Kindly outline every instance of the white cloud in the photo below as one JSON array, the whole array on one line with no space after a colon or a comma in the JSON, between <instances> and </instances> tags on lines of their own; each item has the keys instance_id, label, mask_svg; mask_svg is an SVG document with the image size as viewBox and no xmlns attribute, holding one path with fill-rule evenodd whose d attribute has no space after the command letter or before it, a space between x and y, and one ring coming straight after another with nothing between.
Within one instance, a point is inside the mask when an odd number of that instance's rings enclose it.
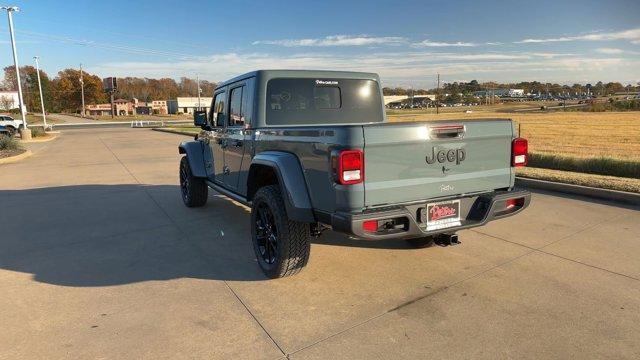
<instances>
[{"instance_id":1,"label":"white cloud","mask_svg":"<svg viewBox=\"0 0 640 360\"><path fill-rule=\"evenodd\" d=\"M515 42L516 43L542 43L559 42L582 41L600 41L623 40L627 40L634 44L640 44L640 28L626 30L615 32L600 32L574 36L567 36L552 38L546 38L540 39L530 38Z\"/></svg>"},{"instance_id":2,"label":"white cloud","mask_svg":"<svg viewBox=\"0 0 640 360\"><path fill-rule=\"evenodd\" d=\"M412 47L417 47L415 48L422 47L473 47L478 46L478 44L470 42L455 42L451 43L445 42L435 42L428 39L423 40L423 41L411 44Z\"/></svg>"},{"instance_id":3,"label":"white cloud","mask_svg":"<svg viewBox=\"0 0 640 360\"><path fill-rule=\"evenodd\" d=\"M622 49L612 48L599 48L595 50L595 51L602 54L622 54L624 51Z\"/></svg>"},{"instance_id":4,"label":"white cloud","mask_svg":"<svg viewBox=\"0 0 640 360\"><path fill-rule=\"evenodd\" d=\"M404 37L373 37L366 35L350 36L352 35L334 35L321 38L293 39L269 40L254 41L252 45L275 45L289 47L318 47L341 46L354 46L377 45L398 45L408 42Z\"/></svg>"},{"instance_id":5,"label":"white cloud","mask_svg":"<svg viewBox=\"0 0 640 360\"><path fill-rule=\"evenodd\" d=\"M503 44L500 42L487 42L483 43L465 42L458 41L456 42L442 42L434 41L427 39L419 42L412 43L411 46L415 48L430 47L475 47L485 45L492 46L499 45Z\"/></svg>"},{"instance_id":6,"label":"white cloud","mask_svg":"<svg viewBox=\"0 0 640 360\"><path fill-rule=\"evenodd\" d=\"M182 60L155 62L118 62L104 63L87 70L102 76L135 76L156 78L170 76L177 78L181 76L194 77L197 73L202 78L217 81L224 80L245 72L260 69L305 69L367 71L379 73L385 85L397 85L410 82L416 86L432 87L436 72L440 73L445 82L455 78L475 78L479 80L512 81L523 80L533 80L571 83L575 81L593 80L630 82L640 77L640 59L610 58L593 57L583 54L579 55L547 53L521 53L515 52L495 53L407 52L390 52L372 54L346 55L304 53L288 56L265 53L229 53Z\"/></svg>"}]
</instances>

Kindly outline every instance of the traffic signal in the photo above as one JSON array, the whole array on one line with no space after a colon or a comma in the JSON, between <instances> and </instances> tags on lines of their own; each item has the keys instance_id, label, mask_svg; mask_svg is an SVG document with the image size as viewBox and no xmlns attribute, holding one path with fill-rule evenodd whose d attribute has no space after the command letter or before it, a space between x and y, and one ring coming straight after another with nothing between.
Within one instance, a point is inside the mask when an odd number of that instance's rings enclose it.
<instances>
[{"instance_id":1,"label":"traffic signal","mask_svg":"<svg viewBox=\"0 0 640 360\"><path fill-rule=\"evenodd\" d=\"M103 79L103 89L108 92L113 91L115 91L117 88L117 78L115 77L108 77Z\"/></svg>"}]
</instances>

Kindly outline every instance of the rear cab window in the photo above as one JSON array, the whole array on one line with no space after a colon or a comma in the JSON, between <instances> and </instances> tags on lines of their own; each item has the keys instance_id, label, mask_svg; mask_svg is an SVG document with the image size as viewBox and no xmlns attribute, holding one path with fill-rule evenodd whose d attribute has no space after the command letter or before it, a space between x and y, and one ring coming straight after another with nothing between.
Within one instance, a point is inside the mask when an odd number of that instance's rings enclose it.
<instances>
[{"instance_id":1,"label":"rear cab window","mask_svg":"<svg viewBox=\"0 0 640 360\"><path fill-rule=\"evenodd\" d=\"M271 125L302 125L325 124L368 123L382 122L384 118L378 83L374 80L362 79L329 79L307 78L275 78L268 81L267 86L267 95L266 124Z\"/></svg>"}]
</instances>

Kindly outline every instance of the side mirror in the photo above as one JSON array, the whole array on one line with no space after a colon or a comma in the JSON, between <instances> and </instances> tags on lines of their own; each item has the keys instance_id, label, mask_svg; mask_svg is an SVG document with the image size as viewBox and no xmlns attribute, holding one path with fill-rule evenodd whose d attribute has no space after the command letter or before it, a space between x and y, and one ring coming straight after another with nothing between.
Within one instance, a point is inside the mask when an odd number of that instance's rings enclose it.
<instances>
[{"instance_id":1,"label":"side mirror","mask_svg":"<svg viewBox=\"0 0 640 360\"><path fill-rule=\"evenodd\" d=\"M202 128L203 127L207 125L207 112L204 110L195 110L193 114L194 121L194 125Z\"/></svg>"}]
</instances>

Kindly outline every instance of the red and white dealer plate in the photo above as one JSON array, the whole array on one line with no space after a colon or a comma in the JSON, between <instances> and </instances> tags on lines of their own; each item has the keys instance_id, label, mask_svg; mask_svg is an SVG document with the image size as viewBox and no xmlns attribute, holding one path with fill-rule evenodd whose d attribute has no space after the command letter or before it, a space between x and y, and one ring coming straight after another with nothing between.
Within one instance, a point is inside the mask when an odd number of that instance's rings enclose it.
<instances>
[{"instance_id":1,"label":"red and white dealer plate","mask_svg":"<svg viewBox=\"0 0 640 360\"><path fill-rule=\"evenodd\" d=\"M453 200L437 203L427 204L426 208L427 216L427 231L437 230L461 225L460 216L460 200Z\"/></svg>"}]
</instances>

